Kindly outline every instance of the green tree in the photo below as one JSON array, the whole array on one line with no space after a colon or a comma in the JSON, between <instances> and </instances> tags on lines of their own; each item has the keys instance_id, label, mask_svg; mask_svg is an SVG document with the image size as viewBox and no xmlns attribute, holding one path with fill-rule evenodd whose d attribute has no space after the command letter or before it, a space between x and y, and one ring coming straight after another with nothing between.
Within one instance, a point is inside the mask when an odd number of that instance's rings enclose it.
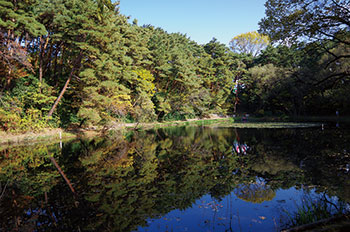
<instances>
[{"instance_id":1,"label":"green tree","mask_svg":"<svg viewBox=\"0 0 350 232\"><path fill-rule=\"evenodd\" d=\"M350 21L349 2L346 0L268 0L265 4L266 11L266 16L259 22L260 28L259 32L268 35L274 41L280 41L288 43L297 40L303 40L307 39L308 41L318 39L318 40L327 38L337 42L349 45L350 44L348 38L349 34Z\"/></svg>"},{"instance_id":2,"label":"green tree","mask_svg":"<svg viewBox=\"0 0 350 232\"><path fill-rule=\"evenodd\" d=\"M266 16L259 22L260 28L259 32L266 34L275 42L280 42L290 44L299 41L312 42L316 48L316 52L322 50L329 55L328 62L324 64L322 73L326 72L330 73L322 78L319 83L333 79L333 84L340 80L346 82L349 80L350 74L349 70L340 72L335 71L331 68L333 71L329 72L331 63L339 64L347 63L350 58L349 52L339 53L334 51L338 46L348 52L350 45L350 19L349 2L346 0L323 0L319 1L313 0L269 0L265 3L266 11Z\"/></svg>"},{"instance_id":3,"label":"green tree","mask_svg":"<svg viewBox=\"0 0 350 232\"><path fill-rule=\"evenodd\" d=\"M151 53L152 63L149 68L155 79L156 92L153 98L156 108L156 112L159 119L179 119L190 118L201 115L201 110L197 107L202 104L194 98L193 93L202 92L205 96L205 92L201 88L203 79L197 65L205 54L202 48L189 39L184 35L177 33L169 34L160 29L155 29L151 27L146 27L152 34L149 38L148 46Z\"/></svg>"},{"instance_id":4,"label":"green tree","mask_svg":"<svg viewBox=\"0 0 350 232\"><path fill-rule=\"evenodd\" d=\"M131 71L129 70L132 60L126 54L125 38L120 32L128 30L126 19L122 16L117 15L113 12L109 12L103 23L99 23L92 26L93 30L90 36L93 38L89 42L87 57L88 57L82 68L80 75L81 79L78 95L82 102L77 115L88 124L106 123L111 120L126 115L128 110L131 106L131 102L130 91L123 82L127 83L131 78Z\"/></svg>"},{"instance_id":5,"label":"green tree","mask_svg":"<svg viewBox=\"0 0 350 232\"><path fill-rule=\"evenodd\" d=\"M303 97L307 94L307 90L305 90L306 85L300 85L296 76L295 75L295 69L291 68L285 68L276 66L271 63L261 66L261 65L250 68L243 78L246 88L242 92L242 103L244 108L261 116L264 115L299 115L302 111L303 101Z\"/></svg>"},{"instance_id":6,"label":"green tree","mask_svg":"<svg viewBox=\"0 0 350 232\"><path fill-rule=\"evenodd\" d=\"M228 47L216 40L218 39L213 38L210 42L204 45L204 50L211 58L209 61L211 73L205 77L205 87L210 90L211 96L210 108L213 112L218 113L226 114L230 108L225 104L232 99L231 91L233 87L233 83L235 75L232 67L234 63L234 59Z\"/></svg>"},{"instance_id":7,"label":"green tree","mask_svg":"<svg viewBox=\"0 0 350 232\"><path fill-rule=\"evenodd\" d=\"M6 1L2 0L0 3L0 74L0 89L2 90L10 88L12 80L22 78L26 76L28 71L33 71L31 63L29 61L29 56L27 52L28 42L30 38L46 34L45 28L41 23L37 21L34 14L33 7L36 3L36 1Z\"/></svg>"},{"instance_id":8,"label":"green tree","mask_svg":"<svg viewBox=\"0 0 350 232\"><path fill-rule=\"evenodd\" d=\"M89 53L93 47L88 43L93 39L94 32L91 26L95 25L99 22L96 17L97 7L95 3L91 1L59 1L49 5L50 7L46 8L42 15L48 14L52 12L55 12L52 19L55 31L54 38L61 38L65 46L65 53L67 60L64 61L69 65L66 79L55 102L48 113L49 118L52 115L58 104L61 100L69 85L73 77L78 74L82 65L82 61Z\"/></svg>"},{"instance_id":9,"label":"green tree","mask_svg":"<svg viewBox=\"0 0 350 232\"><path fill-rule=\"evenodd\" d=\"M302 43L298 45L294 45L289 47L284 45L274 46L270 45L264 50L261 53L254 61L254 65L261 65L272 64L279 67L292 68L296 68L304 64L303 63L302 61L306 62L305 61L304 55L305 56L309 57L303 49Z\"/></svg>"}]
</instances>

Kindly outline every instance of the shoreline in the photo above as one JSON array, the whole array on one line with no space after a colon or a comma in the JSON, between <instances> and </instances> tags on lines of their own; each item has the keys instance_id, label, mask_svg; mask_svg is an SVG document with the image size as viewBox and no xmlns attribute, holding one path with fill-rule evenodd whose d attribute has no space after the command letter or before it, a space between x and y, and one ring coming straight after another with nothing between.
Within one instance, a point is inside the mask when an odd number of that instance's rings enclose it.
<instances>
[{"instance_id":1,"label":"shoreline","mask_svg":"<svg viewBox=\"0 0 350 232\"><path fill-rule=\"evenodd\" d=\"M62 130L64 129L57 128L51 129L47 128L39 132L30 132L17 134L2 132L0 132L0 146L7 146L22 144L24 145L30 143L38 143L48 141L58 141L62 140L73 139L77 137L74 133L69 132Z\"/></svg>"},{"instance_id":2,"label":"shoreline","mask_svg":"<svg viewBox=\"0 0 350 232\"><path fill-rule=\"evenodd\" d=\"M71 130L65 130L61 128L49 129L44 129L39 132L32 132L17 134L7 133L0 130L0 146L24 145L29 144L52 141L57 142L71 140L79 138L97 136L101 136L105 133L110 131L131 130L143 130L182 126L220 126L240 128L295 128L316 127L321 125L320 123L328 120L333 121L332 119L326 117L308 120L301 122L287 122L279 118L269 118L270 120L263 118L258 118L252 117L247 120L249 121L242 122L241 117L231 118L233 117L222 117L215 115L210 116L212 117L200 119L198 118L192 119L188 119L184 121L171 121L161 122L139 123L117 123L113 126L108 128L98 127L94 127ZM339 121L346 121L350 119L348 117L340 119L344 119Z\"/></svg>"},{"instance_id":3,"label":"shoreline","mask_svg":"<svg viewBox=\"0 0 350 232\"><path fill-rule=\"evenodd\" d=\"M61 128L57 128L51 129L47 128L39 132L31 132L15 134L16 133L7 133L0 130L0 146L23 145L30 143L36 143L48 141L62 141L80 138L82 137L101 136L103 133L103 128L97 127L93 127L91 128L87 128L75 130L65 130ZM119 123L114 126L109 128L104 131L117 131L125 129L129 129L142 130L146 129L166 127L188 125L194 125L199 122L207 123L208 121L213 122L232 120L228 117L212 117L214 118L196 119L191 119L184 121L157 122L147 123Z\"/></svg>"}]
</instances>

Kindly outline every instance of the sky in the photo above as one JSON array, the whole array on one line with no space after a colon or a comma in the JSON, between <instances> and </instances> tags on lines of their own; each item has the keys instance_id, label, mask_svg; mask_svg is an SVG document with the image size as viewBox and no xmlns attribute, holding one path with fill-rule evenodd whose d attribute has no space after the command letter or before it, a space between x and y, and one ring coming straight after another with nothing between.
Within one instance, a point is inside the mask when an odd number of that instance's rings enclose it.
<instances>
[{"instance_id":1,"label":"sky","mask_svg":"<svg viewBox=\"0 0 350 232\"><path fill-rule=\"evenodd\" d=\"M258 30L258 23L265 14L264 4L266 0L174 0L120 0L120 12L124 15L131 17L130 22L137 18L139 26L150 24L156 27L159 27L170 33L174 33L179 32L186 35L199 44L204 44L209 42L213 37L217 38L220 42L228 45L229 41L237 35L247 32Z\"/></svg>"}]
</instances>

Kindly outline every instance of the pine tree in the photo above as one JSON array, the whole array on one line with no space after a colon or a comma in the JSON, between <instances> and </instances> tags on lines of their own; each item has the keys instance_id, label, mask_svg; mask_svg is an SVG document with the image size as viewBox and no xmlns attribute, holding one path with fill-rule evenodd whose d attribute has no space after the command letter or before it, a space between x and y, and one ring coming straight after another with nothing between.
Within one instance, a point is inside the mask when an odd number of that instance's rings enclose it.
<instances>
[{"instance_id":1,"label":"pine tree","mask_svg":"<svg viewBox=\"0 0 350 232\"><path fill-rule=\"evenodd\" d=\"M10 88L12 80L26 76L27 71L33 71L32 66L29 60L27 49L28 42L30 38L42 35L46 33L45 27L40 23L36 19L33 12L33 6L36 1L7 1L1 0L0 3L0 72L1 75L0 84L0 89Z\"/></svg>"}]
</instances>

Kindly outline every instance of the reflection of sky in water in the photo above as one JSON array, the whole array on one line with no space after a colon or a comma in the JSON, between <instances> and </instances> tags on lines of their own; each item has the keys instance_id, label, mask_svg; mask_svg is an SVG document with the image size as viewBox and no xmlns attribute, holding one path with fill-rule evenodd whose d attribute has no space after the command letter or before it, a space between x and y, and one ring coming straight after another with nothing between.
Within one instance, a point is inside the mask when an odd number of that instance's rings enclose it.
<instances>
[{"instance_id":1,"label":"reflection of sky in water","mask_svg":"<svg viewBox=\"0 0 350 232\"><path fill-rule=\"evenodd\" d=\"M219 202L207 195L198 200L189 208L183 211L176 209L158 219L151 219L147 220L149 227L139 227L137 231L146 231L150 232L157 231L201 231L205 232L220 231L279 231L280 219L287 217L282 209L292 212L296 210L296 206L301 204L301 199L307 194L314 196L319 195L312 190L308 192L305 190L297 190L294 187L286 190L281 189L276 191L276 196L270 201L265 201L261 203L252 203L239 199L233 192Z\"/></svg>"}]
</instances>

